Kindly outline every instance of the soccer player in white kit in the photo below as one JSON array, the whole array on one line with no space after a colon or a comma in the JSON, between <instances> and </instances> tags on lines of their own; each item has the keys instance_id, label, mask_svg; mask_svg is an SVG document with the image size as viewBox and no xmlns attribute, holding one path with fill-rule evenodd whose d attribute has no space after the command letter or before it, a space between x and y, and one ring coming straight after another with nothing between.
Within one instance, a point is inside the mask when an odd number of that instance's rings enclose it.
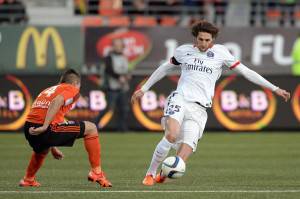
<instances>
[{"instance_id":1,"label":"soccer player in white kit","mask_svg":"<svg viewBox=\"0 0 300 199\"><path fill-rule=\"evenodd\" d=\"M165 135L157 145L152 158L149 168L143 181L143 185L151 186L155 183L163 183L166 177L160 173L156 175L157 170L162 161L166 158L170 149L173 148L177 150L177 155L186 162L188 158L196 149L198 141L202 136L206 124L207 118L206 108L211 108L216 82L221 75L223 67L226 67L241 74L250 81L256 84L267 88L283 98L287 101L290 97L290 93L274 85L255 72L244 65L232 56L225 46L218 44L213 44L214 39L216 38L219 31L217 27L210 23L205 21L198 21L192 28L192 34L195 38L194 45L187 44L179 46L175 51L173 56L170 61L159 66L152 74L143 86L132 95L132 103L141 98L144 94L153 85L167 74L167 72L175 67L181 67L181 75L176 90L171 93L168 98L164 110L164 116L162 121L165 131Z\"/></svg>"}]
</instances>

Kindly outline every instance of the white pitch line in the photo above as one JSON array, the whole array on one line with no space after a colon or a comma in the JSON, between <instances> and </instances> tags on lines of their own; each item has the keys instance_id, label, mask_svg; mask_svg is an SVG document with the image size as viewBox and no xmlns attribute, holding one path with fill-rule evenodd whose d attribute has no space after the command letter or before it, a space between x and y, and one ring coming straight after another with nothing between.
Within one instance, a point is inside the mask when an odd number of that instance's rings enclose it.
<instances>
[{"instance_id":1,"label":"white pitch line","mask_svg":"<svg viewBox=\"0 0 300 199\"><path fill-rule=\"evenodd\" d=\"M75 191L68 190L62 191L57 190L51 191L38 191L40 190L32 191L25 191L19 190L21 191L0 191L0 194L13 194L17 193L32 194L49 194L58 193L56 194L65 193L300 193L300 190L197 190L193 191L183 190L125 190L113 191L115 190L107 191L96 190L94 191L83 190Z\"/></svg>"}]
</instances>

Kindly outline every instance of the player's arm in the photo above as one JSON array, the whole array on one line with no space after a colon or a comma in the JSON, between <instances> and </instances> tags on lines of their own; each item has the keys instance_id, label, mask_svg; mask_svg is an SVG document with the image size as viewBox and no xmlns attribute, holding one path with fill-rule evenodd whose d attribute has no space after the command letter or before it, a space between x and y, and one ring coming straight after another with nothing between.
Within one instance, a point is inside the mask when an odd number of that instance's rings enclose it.
<instances>
[{"instance_id":1,"label":"player's arm","mask_svg":"<svg viewBox=\"0 0 300 199\"><path fill-rule=\"evenodd\" d=\"M271 90L281 97L284 98L285 101L288 101L290 98L290 93L274 85L270 82L254 71L250 69L244 65L240 63L234 68L232 69L235 71L241 74L247 79L252 82L256 84L267 88Z\"/></svg>"},{"instance_id":2,"label":"player's arm","mask_svg":"<svg viewBox=\"0 0 300 199\"><path fill-rule=\"evenodd\" d=\"M161 65L153 72L149 78L141 88L141 89L138 90L134 92L133 96L132 94L131 102L134 103L135 101L143 96L145 92L149 90L154 84L160 80L165 76L166 76L169 70L173 69L176 65L172 64L174 63L166 62Z\"/></svg>"},{"instance_id":3,"label":"player's arm","mask_svg":"<svg viewBox=\"0 0 300 199\"><path fill-rule=\"evenodd\" d=\"M31 127L29 130L30 134L34 135L38 135L38 134L42 133L47 130L48 126L50 125L53 120L55 116L59 110L64 104L64 97L61 95L57 95L51 102L48 109L43 125L43 126L36 128Z\"/></svg>"}]
</instances>

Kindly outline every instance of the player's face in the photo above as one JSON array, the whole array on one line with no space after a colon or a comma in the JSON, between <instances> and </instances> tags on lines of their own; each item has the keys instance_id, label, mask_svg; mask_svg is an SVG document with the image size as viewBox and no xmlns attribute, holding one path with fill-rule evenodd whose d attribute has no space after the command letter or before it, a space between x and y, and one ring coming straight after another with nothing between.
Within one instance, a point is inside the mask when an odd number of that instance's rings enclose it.
<instances>
[{"instance_id":1,"label":"player's face","mask_svg":"<svg viewBox=\"0 0 300 199\"><path fill-rule=\"evenodd\" d=\"M79 89L80 89L81 85L81 83L80 82L76 82L75 84L74 82L74 86Z\"/></svg>"},{"instance_id":2,"label":"player's face","mask_svg":"<svg viewBox=\"0 0 300 199\"><path fill-rule=\"evenodd\" d=\"M206 32L199 32L197 38L196 37L196 42L195 46L196 45L200 51L205 52L206 50L212 46L213 39L211 34Z\"/></svg>"}]
</instances>

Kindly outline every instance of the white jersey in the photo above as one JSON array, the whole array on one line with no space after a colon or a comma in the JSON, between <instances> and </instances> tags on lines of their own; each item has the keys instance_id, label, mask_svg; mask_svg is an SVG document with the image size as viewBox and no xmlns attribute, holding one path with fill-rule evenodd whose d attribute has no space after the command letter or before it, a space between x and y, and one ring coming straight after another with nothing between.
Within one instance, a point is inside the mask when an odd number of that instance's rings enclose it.
<instances>
[{"instance_id":1,"label":"white jersey","mask_svg":"<svg viewBox=\"0 0 300 199\"><path fill-rule=\"evenodd\" d=\"M211 107L214 94L215 86L216 82L221 75L223 67L229 68L241 74L250 81L258 85L268 88L273 91L279 88L254 71L245 66L232 56L225 46L216 44L205 52L201 52L198 48L190 44L180 46L175 50L174 55L171 59L171 63L165 63L161 65L154 71L146 82L140 89L144 92L148 91L151 87L153 85L162 78L173 68L179 66L181 67L181 75L177 87L177 93L181 94L186 101L199 103L203 106L207 107Z\"/></svg>"},{"instance_id":2,"label":"white jersey","mask_svg":"<svg viewBox=\"0 0 300 199\"><path fill-rule=\"evenodd\" d=\"M181 68L181 75L177 87L177 92L181 94L186 101L193 102L197 102L206 107L211 107L214 94L215 86L216 82L221 75L223 67L233 68L239 64L239 61L234 58L226 48L226 47L222 45L216 44L211 48L209 48L206 52L202 52L196 47L191 44L188 44L179 46L175 51L174 55L173 64L179 65Z\"/></svg>"}]
</instances>

